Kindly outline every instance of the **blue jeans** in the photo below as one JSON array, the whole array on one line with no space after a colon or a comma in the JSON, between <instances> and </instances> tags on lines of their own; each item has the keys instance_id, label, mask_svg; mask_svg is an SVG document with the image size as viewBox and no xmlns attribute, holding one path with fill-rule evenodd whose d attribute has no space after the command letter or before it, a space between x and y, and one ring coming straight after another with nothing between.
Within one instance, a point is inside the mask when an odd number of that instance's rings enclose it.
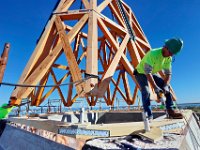
<instances>
[{"instance_id":1,"label":"blue jeans","mask_svg":"<svg viewBox=\"0 0 200 150\"><path fill-rule=\"evenodd\" d=\"M143 106L145 113L146 111L149 118L153 118L152 110L151 109L150 98L150 94L148 82L147 78L145 74L136 73L135 76L136 79L141 89L142 99ZM166 109L173 109L173 102L171 93L167 93L169 94L165 94L166 98ZM157 85L158 86L162 89L163 89L164 85L164 80L160 77L157 75L153 75L153 78L155 82Z\"/></svg>"}]
</instances>

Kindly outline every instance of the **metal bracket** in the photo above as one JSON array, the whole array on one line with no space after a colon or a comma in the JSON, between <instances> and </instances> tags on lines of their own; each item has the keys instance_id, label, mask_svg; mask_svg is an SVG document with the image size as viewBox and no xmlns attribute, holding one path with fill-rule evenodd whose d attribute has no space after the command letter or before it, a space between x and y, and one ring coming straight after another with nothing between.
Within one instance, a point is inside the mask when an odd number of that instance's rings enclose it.
<instances>
[{"instance_id":1,"label":"metal bracket","mask_svg":"<svg viewBox=\"0 0 200 150\"><path fill-rule=\"evenodd\" d=\"M85 135L94 136L109 137L110 135L110 131L108 130L98 130L92 129L76 128L66 128L62 127L58 129L58 134L67 135Z\"/></svg>"}]
</instances>

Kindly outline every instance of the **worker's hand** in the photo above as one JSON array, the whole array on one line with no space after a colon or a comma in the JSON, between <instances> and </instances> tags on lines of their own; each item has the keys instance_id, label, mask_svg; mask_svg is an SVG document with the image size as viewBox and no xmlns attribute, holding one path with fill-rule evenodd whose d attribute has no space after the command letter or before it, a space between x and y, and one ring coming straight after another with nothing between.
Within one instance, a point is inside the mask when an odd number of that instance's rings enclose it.
<instances>
[{"instance_id":1,"label":"worker's hand","mask_svg":"<svg viewBox=\"0 0 200 150\"><path fill-rule=\"evenodd\" d=\"M170 93L170 87L167 83L163 88L164 90L165 95L166 94Z\"/></svg>"},{"instance_id":2,"label":"worker's hand","mask_svg":"<svg viewBox=\"0 0 200 150\"><path fill-rule=\"evenodd\" d=\"M161 92L163 93L163 91L160 87L156 86L154 89L155 93L157 94Z\"/></svg>"}]
</instances>

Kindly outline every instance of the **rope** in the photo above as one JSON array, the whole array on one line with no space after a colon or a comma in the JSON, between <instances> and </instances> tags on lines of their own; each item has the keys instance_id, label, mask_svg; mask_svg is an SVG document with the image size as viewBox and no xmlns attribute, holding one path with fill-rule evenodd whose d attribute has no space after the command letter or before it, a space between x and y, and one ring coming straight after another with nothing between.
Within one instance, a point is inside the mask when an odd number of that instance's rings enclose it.
<instances>
[{"instance_id":1,"label":"rope","mask_svg":"<svg viewBox=\"0 0 200 150\"><path fill-rule=\"evenodd\" d=\"M68 85L80 83L85 81L91 78L98 78L98 76L93 75L89 75L89 77L87 73L87 77L86 77L83 79L72 82L65 83L61 84L49 85L35 85L21 84L17 84L5 82L1 82L0 85L8 86L21 87L54 87L67 86Z\"/></svg>"},{"instance_id":2,"label":"rope","mask_svg":"<svg viewBox=\"0 0 200 150\"><path fill-rule=\"evenodd\" d=\"M132 28L129 22L129 20L123 7L121 0L117 0L116 2L117 2L118 7L123 19L126 26L128 30L128 32L132 40L135 41L135 33Z\"/></svg>"}]
</instances>

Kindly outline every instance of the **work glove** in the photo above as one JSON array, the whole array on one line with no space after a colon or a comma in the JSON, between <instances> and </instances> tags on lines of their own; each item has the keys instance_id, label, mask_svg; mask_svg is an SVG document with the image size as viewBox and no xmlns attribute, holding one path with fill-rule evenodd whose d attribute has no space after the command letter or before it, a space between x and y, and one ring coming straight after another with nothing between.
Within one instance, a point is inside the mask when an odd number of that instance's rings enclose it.
<instances>
[{"instance_id":1,"label":"work glove","mask_svg":"<svg viewBox=\"0 0 200 150\"><path fill-rule=\"evenodd\" d=\"M160 87L156 86L154 89L155 93L158 94L161 92L163 93L163 91Z\"/></svg>"},{"instance_id":2,"label":"work glove","mask_svg":"<svg viewBox=\"0 0 200 150\"><path fill-rule=\"evenodd\" d=\"M170 93L170 87L167 83L163 88L165 94L166 94Z\"/></svg>"}]
</instances>

